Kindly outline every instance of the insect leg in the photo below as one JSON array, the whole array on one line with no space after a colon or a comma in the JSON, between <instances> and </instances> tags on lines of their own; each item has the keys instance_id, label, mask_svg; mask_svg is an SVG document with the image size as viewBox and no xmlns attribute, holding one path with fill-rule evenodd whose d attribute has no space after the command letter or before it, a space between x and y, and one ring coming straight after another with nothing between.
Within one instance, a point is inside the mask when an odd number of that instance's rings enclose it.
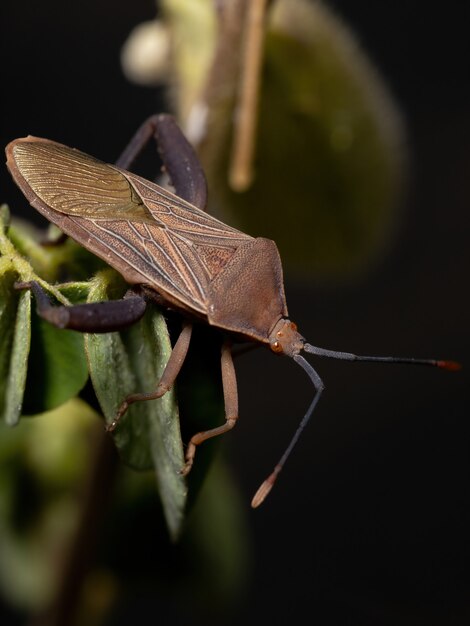
<instances>
[{"instance_id":1,"label":"insect leg","mask_svg":"<svg viewBox=\"0 0 470 626\"><path fill-rule=\"evenodd\" d=\"M195 151L184 135L172 116L167 114L158 114L150 117L143 123L129 143L127 147L116 162L116 166L125 169L129 169L135 159L152 137L154 137L165 168L177 195L200 209L205 209L207 200L207 185L204 172Z\"/></svg>"},{"instance_id":2,"label":"insect leg","mask_svg":"<svg viewBox=\"0 0 470 626\"><path fill-rule=\"evenodd\" d=\"M59 305L53 305L44 289L35 281L24 283L15 283L15 289L31 289L35 297L37 314L41 317L58 328L63 328L92 333L102 333L120 330L138 321L144 314L146 307L146 301L143 297L131 292L121 300L82 304L69 306Z\"/></svg>"},{"instance_id":3,"label":"insect leg","mask_svg":"<svg viewBox=\"0 0 470 626\"><path fill-rule=\"evenodd\" d=\"M186 462L181 472L184 476L188 474L193 464L197 446L207 439L220 435L232 429L235 425L238 419L238 398L236 377L231 350L231 343L225 342L222 348L221 362L223 390L224 394L225 412L226 421L223 425L209 430L200 432L194 435L189 442L185 457Z\"/></svg>"},{"instance_id":4,"label":"insect leg","mask_svg":"<svg viewBox=\"0 0 470 626\"><path fill-rule=\"evenodd\" d=\"M185 323L179 336L174 346L162 376L155 390L147 393L137 393L127 396L122 403L113 421L107 427L108 432L114 431L120 420L131 404L140 401L146 401L156 399L162 397L165 393L171 389L186 357L190 342L192 330L192 323Z\"/></svg>"}]
</instances>

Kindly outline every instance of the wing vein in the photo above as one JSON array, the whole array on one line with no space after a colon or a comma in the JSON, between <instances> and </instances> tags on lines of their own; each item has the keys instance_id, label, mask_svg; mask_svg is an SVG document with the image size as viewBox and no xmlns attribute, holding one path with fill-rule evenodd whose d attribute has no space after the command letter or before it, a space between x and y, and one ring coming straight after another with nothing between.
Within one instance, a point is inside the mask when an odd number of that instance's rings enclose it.
<instances>
[{"instance_id":1,"label":"wing vein","mask_svg":"<svg viewBox=\"0 0 470 626\"><path fill-rule=\"evenodd\" d=\"M169 283L174 290L183 296L184 300L187 300L188 294L177 284L173 281L169 280L168 276L162 271L160 267L156 265L153 259L149 262L143 254L139 250L134 247L130 246L127 240L114 231L105 227L94 220L89 220L100 230L121 242L125 248L130 249L143 261L144 266L151 266L164 281ZM127 257L116 247L112 247L105 241L97 236L93 231L87 230L88 233L97 241L108 249L112 253L125 261L129 265L152 282L156 279L147 273L139 266L134 263ZM163 248L153 239L153 243L161 253L175 269L180 277L183 278L171 258ZM203 301L196 302L203 307ZM77 221L71 217L72 221Z\"/></svg>"}]
</instances>

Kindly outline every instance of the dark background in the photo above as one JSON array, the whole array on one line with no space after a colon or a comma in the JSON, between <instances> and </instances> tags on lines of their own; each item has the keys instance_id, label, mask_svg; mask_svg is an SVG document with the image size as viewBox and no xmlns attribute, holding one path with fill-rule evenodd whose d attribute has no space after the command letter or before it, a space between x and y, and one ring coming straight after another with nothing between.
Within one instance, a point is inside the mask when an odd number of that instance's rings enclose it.
<instances>
[{"instance_id":1,"label":"dark background","mask_svg":"<svg viewBox=\"0 0 470 626\"><path fill-rule=\"evenodd\" d=\"M244 620L281 624L305 621L320 624L462 625L470 623L469 508L468 307L470 172L470 64L469 11L466 3L454 1L435 6L415 0L404 3L352 2L331 2L349 23L387 81L405 116L411 159L410 183L402 226L397 242L386 258L365 279L341 289L310 287L285 281L291 315L310 342L329 348L373 354L406 354L458 359L468 367L457 375L427 369L320 361L317 366L327 386L318 412L269 500L259 511L247 513L253 533L254 567L239 606L218 623L237 624ZM83 0L77 4L53 0L2 0L0 144L29 133L76 146L107 161L113 161L141 121L158 107L159 91L129 85L120 72L118 52L132 26L155 15L152 0ZM291 363L258 350L237 363L242 419L229 444L231 462L247 508L253 492L283 450L313 393L302 373ZM3 168L0 172L0 200L27 211L26 204Z\"/></svg>"}]
</instances>

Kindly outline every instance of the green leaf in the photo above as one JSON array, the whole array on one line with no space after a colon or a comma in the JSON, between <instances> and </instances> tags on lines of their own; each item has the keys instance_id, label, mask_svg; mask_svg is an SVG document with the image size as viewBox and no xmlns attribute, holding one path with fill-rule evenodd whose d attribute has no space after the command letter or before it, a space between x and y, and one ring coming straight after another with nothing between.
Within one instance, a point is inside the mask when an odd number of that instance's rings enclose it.
<instances>
[{"instance_id":1,"label":"green leaf","mask_svg":"<svg viewBox=\"0 0 470 626\"><path fill-rule=\"evenodd\" d=\"M83 388L88 378L88 369L84 346L84 339L83 334L75 331L57 328L41 318L34 313L31 318L32 324L31 348L29 358L27 384L23 412L26 416L52 410L76 396ZM71 304L77 304L86 300L90 287L89 283L76 282L55 286L54 292L65 297Z\"/></svg>"},{"instance_id":2,"label":"green leaf","mask_svg":"<svg viewBox=\"0 0 470 626\"><path fill-rule=\"evenodd\" d=\"M59 329L34 314L32 318L32 327L31 348L29 357L27 383L23 409L24 414L35 414L54 409L77 395L84 386L88 378L88 371L84 348L84 338L81 333L70 330Z\"/></svg>"},{"instance_id":3,"label":"green leaf","mask_svg":"<svg viewBox=\"0 0 470 626\"><path fill-rule=\"evenodd\" d=\"M2 271L2 266L6 265L4 257L0 261L0 413L3 419L9 426L17 425L21 413L26 381L28 356L29 352L31 331L30 324L31 296L29 291L15 292L13 286L18 277L17 273L11 268L3 268L7 271Z\"/></svg>"},{"instance_id":4,"label":"green leaf","mask_svg":"<svg viewBox=\"0 0 470 626\"><path fill-rule=\"evenodd\" d=\"M154 389L163 372L171 352L171 346L167 329L162 315L154 307L149 306L142 320L127 330L118 333L90 334L86 336L86 348L92 382L107 423L112 422L120 405L127 395L138 392L147 392ZM145 469L154 466L158 487L170 533L174 538L178 535L182 523L187 491L185 481L179 472L183 466L184 460L176 399L173 389L161 399L135 403L130 406L114 434L117 447L124 462L137 469ZM122 295L123 283L114 271L105 271L97 275L89 296L89 302L97 302Z\"/></svg>"}]
</instances>

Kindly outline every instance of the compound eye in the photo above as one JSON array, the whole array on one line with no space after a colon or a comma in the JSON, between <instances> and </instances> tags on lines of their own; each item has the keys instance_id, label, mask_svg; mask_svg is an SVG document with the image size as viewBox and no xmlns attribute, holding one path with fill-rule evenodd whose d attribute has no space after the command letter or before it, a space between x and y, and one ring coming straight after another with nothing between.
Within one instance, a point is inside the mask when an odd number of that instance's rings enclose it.
<instances>
[{"instance_id":1,"label":"compound eye","mask_svg":"<svg viewBox=\"0 0 470 626\"><path fill-rule=\"evenodd\" d=\"M270 346L273 352L279 353L283 352L283 350L282 346L279 341L274 341Z\"/></svg>"},{"instance_id":2,"label":"compound eye","mask_svg":"<svg viewBox=\"0 0 470 626\"><path fill-rule=\"evenodd\" d=\"M293 322L291 322L290 325L291 330L295 332L297 331L297 325Z\"/></svg>"}]
</instances>

